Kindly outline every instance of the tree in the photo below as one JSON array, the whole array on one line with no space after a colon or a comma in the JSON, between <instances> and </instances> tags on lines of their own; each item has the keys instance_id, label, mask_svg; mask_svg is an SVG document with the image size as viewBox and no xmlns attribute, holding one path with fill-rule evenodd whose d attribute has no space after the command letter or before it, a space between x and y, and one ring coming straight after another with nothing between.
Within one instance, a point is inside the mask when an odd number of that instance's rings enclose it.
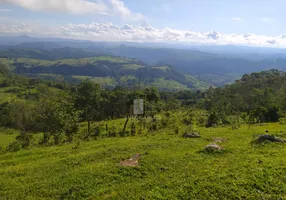
<instances>
[{"instance_id":1,"label":"tree","mask_svg":"<svg viewBox=\"0 0 286 200\"><path fill-rule=\"evenodd\" d=\"M68 141L72 141L73 134L77 132L78 128L78 112L74 108L71 97L67 93L63 92L50 92L42 96L39 105L38 109L39 115L38 121L40 125L41 129L44 133L44 137L41 143L47 143L52 135L54 138L55 144L59 144L64 133L68 137Z\"/></svg>"},{"instance_id":2,"label":"tree","mask_svg":"<svg viewBox=\"0 0 286 200\"><path fill-rule=\"evenodd\" d=\"M12 127L20 130L20 135L15 138L21 143L23 149L24 148L29 147L31 144L31 140L32 142L33 134L30 132L36 131L36 110L34 105L23 100L16 100L18 101L14 101L9 104L9 108L8 119L11 126Z\"/></svg>"},{"instance_id":3,"label":"tree","mask_svg":"<svg viewBox=\"0 0 286 200\"><path fill-rule=\"evenodd\" d=\"M75 99L75 105L78 110L82 111L82 118L88 122L88 131L90 134L90 124L94 119L94 118L100 114L101 96L100 86L89 81L90 80L85 80L78 86Z\"/></svg>"},{"instance_id":4,"label":"tree","mask_svg":"<svg viewBox=\"0 0 286 200\"><path fill-rule=\"evenodd\" d=\"M144 91L145 96L147 101L149 102L153 102L157 103L160 99L160 94L157 88L152 87L150 88L145 88Z\"/></svg>"},{"instance_id":5,"label":"tree","mask_svg":"<svg viewBox=\"0 0 286 200\"><path fill-rule=\"evenodd\" d=\"M23 100L15 100L17 101L12 101L9 105L9 114L8 118L12 127L18 129L19 129L23 132L29 132L35 129L36 127L35 120L36 112L35 105L33 105L33 104Z\"/></svg>"},{"instance_id":6,"label":"tree","mask_svg":"<svg viewBox=\"0 0 286 200\"><path fill-rule=\"evenodd\" d=\"M257 119L258 122L263 123L261 122L266 122L266 116L268 112L267 108L266 108L262 106L257 106L255 109L250 111L250 119Z\"/></svg>"},{"instance_id":7,"label":"tree","mask_svg":"<svg viewBox=\"0 0 286 200\"><path fill-rule=\"evenodd\" d=\"M206 125L206 127L212 127L218 125L220 123L220 119L219 115L215 112L211 113L208 119L208 121Z\"/></svg>"}]
</instances>

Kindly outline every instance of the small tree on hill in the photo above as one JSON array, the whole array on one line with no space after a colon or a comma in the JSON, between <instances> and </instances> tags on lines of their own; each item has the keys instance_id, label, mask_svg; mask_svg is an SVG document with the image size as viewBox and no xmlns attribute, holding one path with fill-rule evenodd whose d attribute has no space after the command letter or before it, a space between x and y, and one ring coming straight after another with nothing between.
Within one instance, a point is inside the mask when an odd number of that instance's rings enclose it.
<instances>
[{"instance_id":1,"label":"small tree on hill","mask_svg":"<svg viewBox=\"0 0 286 200\"><path fill-rule=\"evenodd\" d=\"M78 112L74 108L72 101L70 98L70 96L63 92L54 94L49 94L49 99L45 94L41 99L39 105L39 117L38 119L41 129L44 133L44 137L41 143L47 143L52 135L54 138L55 144L59 144L64 133L68 137L68 141L72 141L73 134L77 132L78 128Z\"/></svg>"},{"instance_id":2,"label":"small tree on hill","mask_svg":"<svg viewBox=\"0 0 286 200\"><path fill-rule=\"evenodd\" d=\"M88 122L88 131L90 134L90 124L94 119L95 117L99 115L100 111L101 100L100 87L99 85L93 83L88 80L86 80L81 83L77 89L75 101L75 105L78 110L82 111L82 118Z\"/></svg>"}]
</instances>

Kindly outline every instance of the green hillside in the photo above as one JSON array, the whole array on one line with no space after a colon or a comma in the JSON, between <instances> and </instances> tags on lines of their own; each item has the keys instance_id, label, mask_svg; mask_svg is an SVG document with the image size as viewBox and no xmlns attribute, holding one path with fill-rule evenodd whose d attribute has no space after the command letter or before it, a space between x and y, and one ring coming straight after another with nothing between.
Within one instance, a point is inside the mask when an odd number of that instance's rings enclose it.
<instances>
[{"instance_id":1,"label":"green hillside","mask_svg":"<svg viewBox=\"0 0 286 200\"><path fill-rule=\"evenodd\" d=\"M109 88L99 87L98 82L105 83L107 79L113 84L113 77L73 76L69 77L83 81L77 85L28 78L13 74L4 66L0 64L0 94L1 100L0 107L0 199L7 199L206 199L279 199L283 199L286 193L285 184L285 153L286 73L275 70L264 71L245 75L234 83L220 88L210 88L204 91L196 90L160 91L154 87L121 87ZM146 80L158 87L179 88L185 86L166 78L154 78ZM155 77L159 74L171 75L172 68L167 66L150 67L146 66L137 70L147 69L144 73L151 74ZM144 99L144 116L137 116L133 113L134 99ZM134 75L120 76L120 81L125 82L140 80ZM34 65L26 69L34 69Z\"/></svg>"},{"instance_id":2,"label":"green hillside","mask_svg":"<svg viewBox=\"0 0 286 200\"><path fill-rule=\"evenodd\" d=\"M15 73L27 76L33 78L39 78L47 80L54 80L60 82L80 83L82 80L89 79L96 83L106 87L112 87L119 86L132 87L136 85L147 86L154 86L164 90L182 90L190 88L197 89L204 89L207 87L202 82L189 75L188 78L176 71L170 66L153 66L151 67L146 65L140 61L134 59L110 56L97 56L99 57L94 57L75 59L68 59L49 61L51 60L42 60L27 58L0 58L0 63L4 64L10 67Z\"/></svg>"},{"instance_id":3,"label":"green hillside","mask_svg":"<svg viewBox=\"0 0 286 200\"><path fill-rule=\"evenodd\" d=\"M76 142L69 144L53 147L35 148L14 153L7 153L0 156L0 196L9 199L68 199L190 199L247 199L283 199L286 193L284 175L285 177L285 145L281 144L251 145L252 138L254 133L262 133L267 129L281 136L280 130L285 130L285 125L270 124L265 126L257 126L251 129L245 126L238 130L230 130L226 128L199 129L203 138L193 139L186 139L173 134L171 129L155 132L147 136L138 136L123 138L112 138L81 142L78 147ZM219 138L225 139L220 145L226 149L226 153L205 153L201 152L205 146L211 143ZM137 154L141 154L138 167L125 167L120 165L121 161L128 159Z\"/></svg>"}]
</instances>

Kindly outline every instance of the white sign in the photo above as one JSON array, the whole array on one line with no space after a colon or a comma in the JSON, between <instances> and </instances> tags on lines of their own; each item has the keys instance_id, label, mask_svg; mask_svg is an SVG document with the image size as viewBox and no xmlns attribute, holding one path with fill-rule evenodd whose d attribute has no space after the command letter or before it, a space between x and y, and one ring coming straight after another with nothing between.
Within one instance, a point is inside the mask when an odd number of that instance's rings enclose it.
<instances>
[{"instance_id":1,"label":"white sign","mask_svg":"<svg viewBox=\"0 0 286 200\"><path fill-rule=\"evenodd\" d=\"M143 99L134 99L133 106L133 114L137 115L141 115L144 114L144 103Z\"/></svg>"}]
</instances>

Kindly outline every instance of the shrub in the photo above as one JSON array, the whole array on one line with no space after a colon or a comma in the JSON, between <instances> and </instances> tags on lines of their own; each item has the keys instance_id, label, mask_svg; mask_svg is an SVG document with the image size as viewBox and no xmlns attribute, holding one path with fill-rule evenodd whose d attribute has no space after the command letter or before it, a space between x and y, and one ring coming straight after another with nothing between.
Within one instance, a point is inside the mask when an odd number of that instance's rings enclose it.
<instances>
[{"instance_id":1,"label":"shrub","mask_svg":"<svg viewBox=\"0 0 286 200\"><path fill-rule=\"evenodd\" d=\"M130 130L131 136L135 136L136 134L136 126L134 122L131 124L131 132Z\"/></svg>"},{"instance_id":2,"label":"shrub","mask_svg":"<svg viewBox=\"0 0 286 200\"><path fill-rule=\"evenodd\" d=\"M217 126L220 122L220 118L216 112L213 112L209 117L207 122L206 127L210 127Z\"/></svg>"},{"instance_id":3,"label":"shrub","mask_svg":"<svg viewBox=\"0 0 286 200\"><path fill-rule=\"evenodd\" d=\"M6 150L10 152L16 152L21 150L22 146L21 142L20 142L16 140L16 141L11 142L7 147Z\"/></svg>"},{"instance_id":4,"label":"shrub","mask_svg":"<svg viewBox=\"0 0 286 200\"><path fill-rule=\"evenodd\" d=\"M117 127L113 126L112 127L108 132L108 136L111 137L116 137L117 133L116 128Z\"/></svg>"},{"instance_id":5,"label":"shrub","mask_svg":"<svg viewBox=\"0 0 286 200\"><path fill-rule=\"evenodd\" d=\"M20 132L22 133L18 136L16 138L19 143L21 143L22 148L26 148L30 146L32 144L33 134L24 132Z\"/></svg>"},{"instance_id":6,"label":"shrub","mask_svg":"<svg viewBox=\"0 0 286 200\"><path fill-rule=\"evenodd\" d=\"M175 134L177 134L178 135L180 130L179 126L175 126L174 130Z\"/></svg>"},{"instance_id":7,"label":"shrub","mask_svg":"<svg viewBox=\"0 0 286 200\"><path fill-rule=\"evenodd\" d=\"M280 124L286 124L286 118L280 118L279 121Z\"/></svg>"}]
</instances>

